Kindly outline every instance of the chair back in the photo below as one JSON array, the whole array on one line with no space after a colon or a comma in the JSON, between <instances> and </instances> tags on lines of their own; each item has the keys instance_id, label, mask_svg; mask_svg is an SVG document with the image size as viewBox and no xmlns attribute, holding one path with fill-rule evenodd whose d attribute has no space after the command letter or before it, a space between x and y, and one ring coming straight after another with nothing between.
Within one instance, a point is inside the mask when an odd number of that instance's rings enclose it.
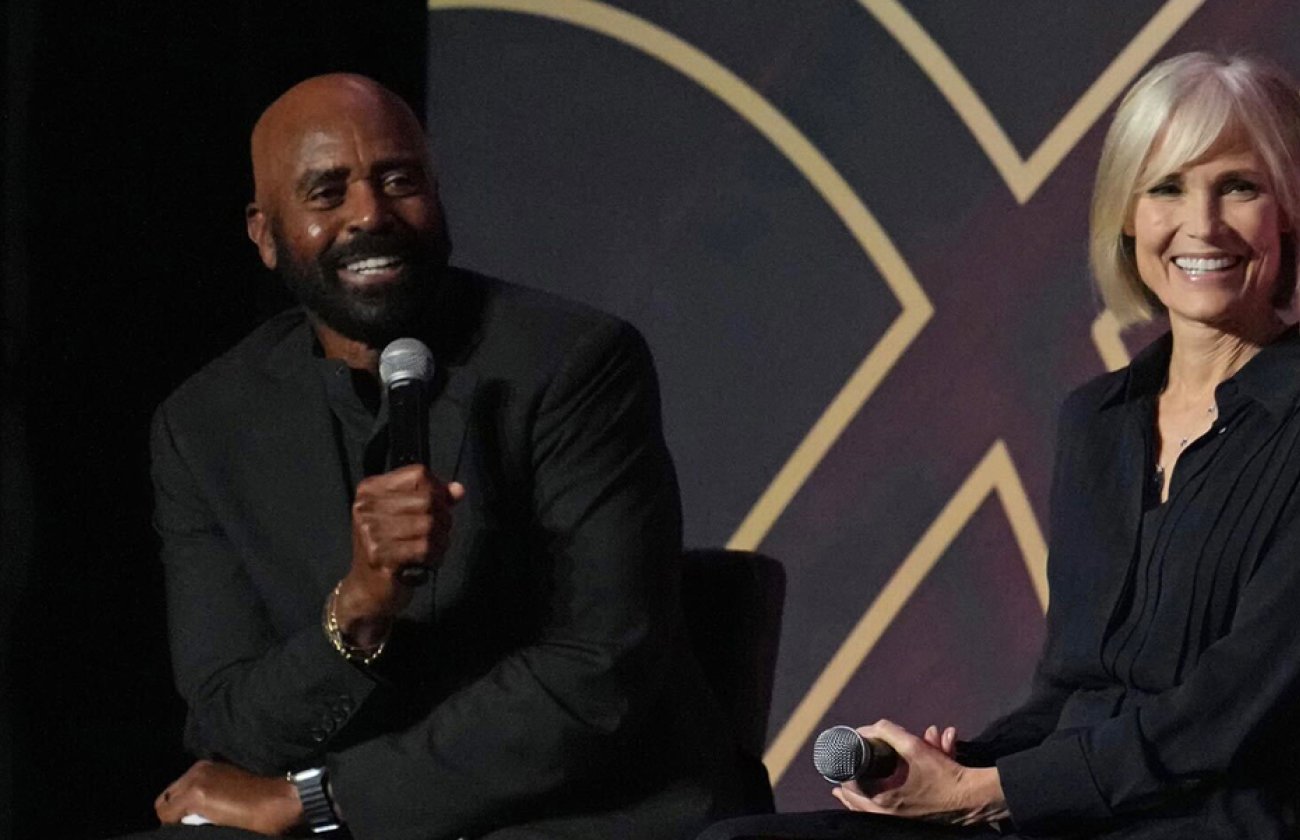
<instances>
[{"instance_id":1,"label":"chair back","mask_svg":"<svg viewBox=\"0 0 1300 840\"><path fill-rule=\"evenodd\" d=\"M765 745L782 620L786 577L780 562L759 553L719 549L693 549L684 554L682 592L685 618L689 640L708 682L732 724L742 752L761 760Z\"/></svg>"}]
</instances>

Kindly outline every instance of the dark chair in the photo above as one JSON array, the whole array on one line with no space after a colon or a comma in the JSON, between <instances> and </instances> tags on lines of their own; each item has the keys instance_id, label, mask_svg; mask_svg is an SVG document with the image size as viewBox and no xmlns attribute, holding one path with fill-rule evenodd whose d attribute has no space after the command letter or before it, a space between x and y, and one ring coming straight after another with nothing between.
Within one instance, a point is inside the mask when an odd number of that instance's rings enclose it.
<instances>
[{"instance_id":1,"label":"dark chair","mask_svg":"<svg viewBox=\"0 0 1300 840\"><path fill-rule=\"evenodd\" d=\"M771 810L771 791L761 760L765 745L781 626L786 582L784 570L778 561L758 553L720 549L698 549L685 552L683 563L682 595L687 632L694 652L719 703L731 721L741 751L750 762L754 778L746 781L753 810Z\"/></svg>"}]
</instances>

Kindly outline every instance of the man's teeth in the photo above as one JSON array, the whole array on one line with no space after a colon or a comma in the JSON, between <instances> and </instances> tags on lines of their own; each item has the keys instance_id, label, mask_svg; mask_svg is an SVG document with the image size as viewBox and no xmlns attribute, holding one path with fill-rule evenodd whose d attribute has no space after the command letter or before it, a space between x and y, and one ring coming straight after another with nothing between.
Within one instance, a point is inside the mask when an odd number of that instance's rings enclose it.
<instances>
[{"instance_id":1,"label":"man's teeth","mask_svg":"<svg viewBox=\"0 0 1300 840\"><path fill-rule=\"evenodd\" d=\"M346 263L344 267L350 272L359 274L376 273L401 265L402 261L399 257L389 256L362 259Z\"/></svg>"},{"instance_id":2,"label":"man's teeth","mask_svg":"<svg viewBox=\"0 0 1300 840\"><path fill-rule=\"evenodd\" d=\"M1239 258L1232 256L1212 258L1189 258L1185 257L1175 258L1174 263L1186 272L1194 274L1225 270L1234 266L1239 262Z\"/></svg>"}]
</instances>

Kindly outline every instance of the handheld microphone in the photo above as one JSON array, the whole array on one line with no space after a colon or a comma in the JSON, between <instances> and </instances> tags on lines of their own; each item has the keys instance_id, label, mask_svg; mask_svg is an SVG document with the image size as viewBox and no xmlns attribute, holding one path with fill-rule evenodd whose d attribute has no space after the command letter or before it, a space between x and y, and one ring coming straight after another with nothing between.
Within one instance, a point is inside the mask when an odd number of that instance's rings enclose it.
<instances>
[{"instance_id":1,"label":"handheld microphone","mask_svg":"<svg viewBox=\"0 0 1300 840\"><path fill-rule=\"evenodd\" d=\"M387 345L381 353L379 370L381 381L385 384L388 407L389 469L413 464L428 465L428 415L429 387L434 378L435 366L433 355L426 345L414 338L398 338ZM410 585L423 583L428 577L428 570L418 567L405 567L397 574L403 583Z\"/></svg>"},{"instance_id":2,"label":"handheld microphone","mask_svg":"<svg viewBox=\"0 0 1300 840\"><path fill-rule=\"evenodd\" d=\"M379 369L381 381L386 386L389 412L389 437L390 469L417 463L428 465L427 423L428 387L434 377L434 361L431 351L416 338L400 338L389 343L381 353Z\"/></svg>"},{"instance_id":3,"label":"handheld microphone","mask_svg":"<svg viewBox=\"0 0 1300 840\"><path fill-rule=\"evenodd\" d=\"M888 744L881 740L864 738L852 727L840 725L826 730L819 734L814 745L813 760L817 771L828 781L838 784L859 780L884 778L892 774L897 766L897 752Z\"/></svg>"}]
</instances>

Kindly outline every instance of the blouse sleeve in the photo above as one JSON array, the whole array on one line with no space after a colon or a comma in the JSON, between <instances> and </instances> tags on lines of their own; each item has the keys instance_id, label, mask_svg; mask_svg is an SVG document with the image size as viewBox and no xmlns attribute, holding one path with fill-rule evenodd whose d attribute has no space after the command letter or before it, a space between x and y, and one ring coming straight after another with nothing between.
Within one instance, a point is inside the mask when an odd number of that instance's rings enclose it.
<instances>
[{"instance_id":1,"label":"blouse sleeve","mask_svg":"<svg viewBox=\"0 0 1300 840\"><path fill-rule=\"evenodd\" d=\"M1266 780L1280 753L1274 746L1290 743L1295 727L1295 710L1300 707L1300 638L1295 613L1300 601L1300 496L1293 482L1264 495L1265 510L1256 521L1277 523L1270 534L1252 533L1235 578L1234 606L1225 632L1199 652L1176 685L1149 695L1100 723L1054 733L1040 743L996 760L1013 819L1022 830L1033 832L1139 812L1165 804L1188 791L1221 783L1235 772ZM1296 444L1275 454L1295 462Z\"/></svg>"}]
</instances>

